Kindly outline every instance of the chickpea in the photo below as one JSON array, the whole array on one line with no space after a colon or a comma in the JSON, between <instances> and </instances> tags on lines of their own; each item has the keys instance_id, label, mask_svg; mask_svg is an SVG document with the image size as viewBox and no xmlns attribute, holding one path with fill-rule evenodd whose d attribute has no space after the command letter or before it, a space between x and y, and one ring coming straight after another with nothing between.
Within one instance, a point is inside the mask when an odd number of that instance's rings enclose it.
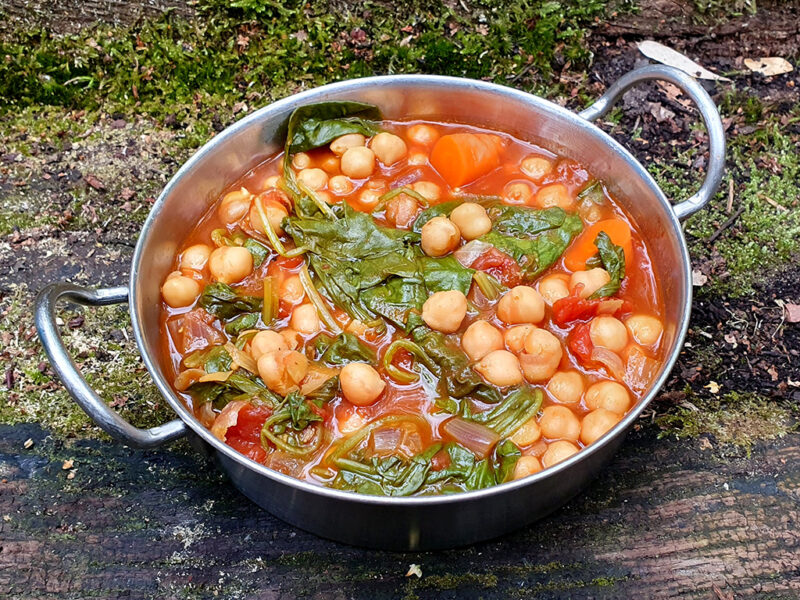
<instances>
[{"instance_id":1,"label":"chickpea","mask_svg":"<svg viewBox=\"0 0 800 600\"><path fill-rule=\"evenodd\" d=\"M253 269L253 259L251 254L246 248L238 246L233 246L229 247L225 246L216 249L211 253L208 264L211 275L218 281L226 284L237 283L252 273Z\"/></svg>"},{"instance_id":2,"label":"chickpea","mask_svg":"<svg viewBox=\"0 0 800 600\"><path fill-rule=\"evenodd\" d=\"M509 328L504 334L504 341L507 348L511 351L518 354L524 349L525 340L531 331L537 328L529 324L525 324Z\"/></svg>"},{"instance_id":3,"label":"chickpea","mask_svg":"<svg viewBox=\"0 0 800 600\"><path fill-rule=\"evenodd\" d=\"M518 446L522 447L531 445L540 439L541 435L541 429L535 416L524 423L511 435L509 439Z\"/></svg>"},{"instance_id":4,"label":"chickpea","mask_svg":"<svg viewBox=\"0 0 800 600\"><path fill-rule=\"evenodd\" d=\"M163 283L161 290L162 295L166 303L173 308L179 308L192 305L200 293L200 284L192 278L181 275L166 278L168 279Z\"/></svg>"},{"instance_id":5,"label":"chickpea","mask_svg":"<svg viewBox=\"0 0 800 600\"><path fill-rule=\"evenodd\" d=\"M635 341L645 346L656 344L663 333L663 325L659 319L650 315L639 314L630 316L625 322L626 327Z\"/></svg>"},{"instance_id":6,"label":"chickpea","mask_svg":"<svg viewBox=\"0 0 800 600\"><path fill-rule=\"evenodd\" d=\"M372 150L363 146L354 146L347 149L341 157L341 169L343 174L354 179L362 179L368 177L373 173L375 165L375 155Z\"/></svg>"},{"instance_id":7,"label":"chickpea","mask_svg":"<svg viewBox=\"0 0 800 600\"><path fill-rule=\"evenodd\" d=\"M522 182L512 182L505 186L502 196L504 203L508 204L523 205L530 204L533 198L533 189L528 183Z\"/></svg>"},{"instance_id":8,"label":"chickpea","mask_svg":"<svg viewBox=\"0 0 800 600\"><path fill-rule=\"evenodd\" d=\"M546 468L550 467L569 458L573 455L579 452L579 448L571 442L564 440L560 440L549 444L547 449L541 459L542 465Z\"/></svg>"},{"instance_id":9,"label":"chickpea","mask_svg":"<svg viewBox=\"0 0 800 600\"><path fill-rule=\"evenodd\" d=\"M378 177L374 177L369 179L366 183L366 188L374 190L385 190L386 186L386 180Z\"/></svg>"},{"instance_id":10,"label":"chickpea","mask_svg":"<svg viewBox=\"0 0 800 600\"><path fill-rule=\"evenodd\" d=\"M397 162L407 154L407 147L403 139L396 135L386 132L381 132L374 136L370 141L369 146L372 150L380 162L386 165L391 165Z\"/></svg>"},{"instance_id":11,"label":"chickpea","mask_svg":"<svg viewBox=\"0 0 800 600\"><path fill-rule=\"evenodd\" d=\"M446 217L442 216L438 216L430 220L422 227L421 234L421 245L422 249L428 256L435 257L440 257L445 255L456 249L461 239L461 233L457 226Z\"/></svg>"},{"instance_id":12,"label":"chickpea","mask_svg":"<svg viewBox=\"0 0 800 600\"><path fill-rule=\"evenodd\" d=\"M556 372L551 378L547 385L548 392L558 401L565 404L575 404L579 402L584 392L584 381L582 375L576 371L563 371L561 372Z\"/></svg>"},{"instance_id":13,"label":"chickpea","mask_svg":"<svg viewBox=\"0 0 800 600\"><path fill-rule=\"evenodd\" d=\"M552 162L544 157L533 155L529 155L522 160L520 167L523 173L537 183L539 181L552 172L553 166Z\"/></svg>"},{"instance_id":14,"label":"chickpea","mask_svg":"<svg viewBox=\"0 0 800 600\"><path fill-rule=\"evenodd\" d=\"M335 175L329 179L328 187L332 193L339 195L345 195L351 193L354 187L352 181L343 175Z\"/></svg>"},{"instance_id":15,"label":"chickpea","mask_svg":"<svg viewBox=\"0 0 800 600\"><path fill-rule=\"evenodd\" d=\"M628 332L623 323L614 317L606 315L601 315L591 319L589 331L591 340L593 345L603 347L617 353L621 352L628 343Z\"/></svg>"},{"instance_id":16,"label":"chickpea","mask_svg":"<svg viewBox=\"0 0 800 600\"><path fill-rule=\"evenodd\" d=\"M297 275L290 275L284 279L280 285L279 293L280 299L292 304L297 304L305 297L305 291L302 285L300 277Z\"/></svg>"},{"instance_id":17,"label":"chickpea","mask_svg":"<svg viewBox=\"0 0 800 600\"><path fill-rule=\"evenodd\" d=\"M279 350L263 354L257 361L257 368L259 375L269 389L281 395L285 395L292 390L296 388L308 372L308 359L299 352L291 350Z\"/></svg>"},{"instance_id":18,"label":"chickpea","mask_svg":"<svg viewBox=\"0 0 800 600\"><path fill-rule=\"evenodd\" d=\"M462 337L461 343L462 347L471 360L480 360L492 351L503 349L504 345L502 333L496 328L485 320L478 320L468 326Z\"/></svg>"},{"instance_id":19,"label":"chickpea","mask_svg":"<svg viewBox=\"0 0 800 600\"><path fill-rule=\"evenodd\" d=\"M595 223L601 220L605 217L605 212L604 208L593 201L583 201L579 206L578 213L581 218L588 223Z\"/></svg>"},{"instance_id":20,"label":"chickpea","mask_svg":"<svg viewBox=\"0 0 800 600\"><path fill-rule=\"evenodd\" d=\"M273 231L278 235L283 235L282 223L284 218L288 217L288 211L283 204L271 198L264 198L258 196L250 210L249 218L250 224L253 229L262 233L266 233L265 227L259 210L256 204L259 203L265 214L268 222Z\"/></svg>"},{"instance_id":21,"label":"chickpea","mask_svg":"<svg viewBox=\"0 0 800 600\"><path fill-rule=\"evenodd\" d=\"M573 208L574 202L567 189L563 184L558 183L542 187L537 193L535 198L535 202L538 206L543 208L558 207L565 209Z\"/></svg>"},{"instance_id":22,"label":"chickpea","mask_svg":"<svg viewBox=\"0 0 800 600\"><path fill-rule=\"evenodd\" d=\"M539 472L542 470L542 466L538 458L531 456L521 456L516 462L513 473L513 480L522 479Z\"/></svg>"},{"instance_id":23,"label":"chickpea","mask_svg":"<svg viewBox=\"0 0 800 600\"><path fill-rule=\"evenodd\" d=\"M180 258L180 262L181 268L191 269L197 271L201 271L207 263L212 251L211 247L205 244L195 244L185 249Z\"/></svg>"},{"instance_id":24,"label":"chickpea","mask_svg":"<svg viewBox=\"0 0 800 600\"><path fill-rule=\"evenodd\" d=\"M258 332L252 339L250 343L250 353L254 360L258 361L262 355L272 352L290 350L285 338L279 333L271 330L264 330Z\"/></svg>"},{"instance_id":25,"label":"chickpea","mask_svg":"<svg viewBox=\"0 0 800 600\"><path fill-rule=\"evenodd\" d=\"M539 421L539 425L544 436L551 439L561 439L576 440L579 438L581 427L580 421L573 411L564 406L548 406L542 411L542 415Z\"/></svg>"},{"instance_id":26,"label":"chickpea","mask_svg":"<svg viewBox=\"0 0 800 600\"><path fill-rule=\"evenodd\" d=\"M410 153L407 161L409 165L415 166L419 166L427 164L428 160L428 156L422 152L413 152Z\"/></svg>"},{"instance_id":27,"label":"chickpea","mask_svg":"<svg viewBox=\"0 0 800 600\"><path fill-rule=\"evenodd\" d=\"M587 298L593 294L611 280L609 273L604 269L598 267L585 271L577 271L572 274L570 278L570 290L574 291L578 285L583 285L579 295L582 298Z\"/></svg>"},{"instance_id":28,"label":"chickpea","mask_svg":"<svg viewBox=\"0 0 800 600\"><path fill-rule=\"evenodd\" d=\"M311 304L302 304L293 310L290 320L290 327L301 333L308 334L317 333L320 329L320 321L315 307Z\"/></svg>"},{"instance_id":29,"label":"chickpea","mask_svg":"<svg viewBox=\"0 0 800 600\"><path fill-rule=\"evenodd\" d=\"M456 207L451 213L449 217L452 222L459 228L462 237L467 240L473 240L489 232L492 228L492 223L485 210L481 205L474 203L466 202Z\"/></svg>"},{"instance_id":30,"label":"chickpea","mask_svg":"<svg viewBox=\"0 0 800 600\"><path fill-rule=\"evenodd\" d=\"M355 147L364 146L366 139L362 134L354 133L356 134L347 134L333 140L330 144L330 149L335 155L340 157L350 148Z\"/></svg>"},{"instance_id":31,"label":"chickpea","mask_svg":"<svg viewBox=\"0 0 800 600\"><path fill-rule=\"evenodd\" d=\"M520 367L520 363L516 356L507 350L495 350L484 356L473 368L484 377L488 382L501 387L516 385L523 381L523 376Z\"/></svg>"},{"instance_id":32,"label":"chickpea","mask_svg":"<svg viewBox=\"0 0 800 600\"><path fill-rule=\"evenodd\" d=\"M392 225L397 228L407 229L415 220L419 211L419 206L416 199L404 193L402 193L387 202L385 213L386 220Z\"/></svg>"},{"instance_id":33,"label":"chickpea","mask_svg":"<svg viewBox=\"0 0 800 600\"><path fill-rule=\"evenodd\" d=\"M429 146L436 142L439 137L438 131L434 128L425 124L415 124L408 129L407 134L407 138L413 143L425 146Z\"/></svg>"},{"instance_id":34,"label":"chickpea","mask_svg":"<svg viewBox=\"0 0 800 600\"><path fill-rule=\"evenodd\" d=\"M320 162L320 168L328 174L331 175L335 175L339 173L340 169L340 160L337 156L333 155L326 155Z\"/></svg>"},{"instance_id":35,"label":"chickpea","mask_svg":"<svg viewBox=\"0 0 800 600\"><path fill-rule=\"evenodd\" d=\"M304 152L297 152L292 158L292 165L295 170L301 170L310 167L311 163L311 156Z\"/></svg>"},{"instance_id":36,"label":"chickpea","mask_svg":"<svg viewBox=\"0 0 800 600\"><path fill-rule=\"evenodd\" d=\"M467 313L467 300L463 293L457 290L435 292L424 302L422 310L422 319L431 328L444 333L453 333L458 330Z\"/></svg>"},{"instance_id":37,"label":"chickpea","mask_svg":"<svg viewBox=\"0 0 800 600\"><path fill-rule=\"evenodd\" d=\"M252 196L246 188L241 188L240 190L232 191L225 195L220 204L218 210L218 214L221 220L227 224L235 223L244 217L250 207Z\"/></svg>"},{"instance_id":38,"label":"chickpea","mask_svg":"<svg viewBox=\"0 0 800 600\"><path fill-rule=\"evenodd\" d=\"M418 181L412 184L411 188L418 193L430 201L437 201L441 196L441 189L437 184L427 181Z\"/></svg>"},{"instance_id":39,"label":"chickpea","mask_svg":"<svg viewBox=\"0 0 800 600\"><path fill-rule=\"evenodd\" d=\"M275 189L279 188L281 183L282 179L279 175L275 175L267 177L263 182L261 190L264 191L271 189Z\"/></svg>"},{"instance_id":40,"label":"chickpea","mask_svg":"<svg viewBox=\"0 0 800 600\"><path fill-rule=\"evenodd\" d=\"M581 428L580 438L583 443L587 445L592 443L601 437L611 429L621 420L621 416L611 411L602 408L598 408L584 416Z\"/></svg>"},{"instance_id":41,"label":"chickpea","mask_svg":"<svg viewBox=\"0 0 800 600\"><path fill-rule=\"evenodd\" d=\"M563 355L563 349L557 337L545 329L536 328L525 338L524 351L520 356L520 361L525 378L532 383L539 383L551 378L558 368Z\"/></svg>"},{"instance_id":42,"label":"chickpea","mask_svg":"<svg viewBox=\"0 0 800 600\"><path fill-rule=\"evenodd\" d=\"M627 389L621 384L615 381L601 381L594 384L588 388L585 394L585 402L588 409L593 410L601 408L622 415L627 411L631 403L630 396Z\"/></svg>"},{"instance_id":43,"label":"chickpea","mask_svg":"<svg viewBox=\"0 0 800 600\"><path fill-rule=\"evenodd\" d=\"M381 191L373 189L363 189L359 195L359 202L367 208L374 208L377 204L381 196L383 195Z\"/></svg>"},{"instance_id":44,"label":"chickpea","mask_svg":"<svg viewBox=\"0 0 800 600\"><path fill-rule=\"evenodd\" d=\"M545 305L542 296L533 287L521 285L513 288L503 295L497 306L497 317L504 322L509 324L530 323L539 323L544 317Z\"/></svg>"},{"instance_id":45,"label":"chickpea","mask_svg":"<svg viewBox=\"0 0 800 600\"><path fill-rule=\"evenodd\" d=\"M381 378L378 372L371 366L365 363L352 362L344 366L340 373L340 384L344 397L351 403L357 406L367 406L376 402L386 387L386 383Z\"/></svg>"},{"instance_id":46,"label":"chickpea","mask_svg":"<svg viewBox=\"0 0 800 600\"><path fill-rule=\"evenodd\" d=\"M547 305L551 306L557 301L570 295L568 286L569 278L566 274L553 274L540 279L538 286L538 290Z\"/></svg>"},{"instance_id":47,"label":"chickpea","mask_svg":"<svg viewBox=\"0 0 800 600\"><path fill-rule=\"evenodd\" d=\"M322 189L328 184L328 175L324 170L317 168L304 168L297 175L297 181L301 184L307 187L313 191L317 191Z\"/></svg>"}]
</instances>

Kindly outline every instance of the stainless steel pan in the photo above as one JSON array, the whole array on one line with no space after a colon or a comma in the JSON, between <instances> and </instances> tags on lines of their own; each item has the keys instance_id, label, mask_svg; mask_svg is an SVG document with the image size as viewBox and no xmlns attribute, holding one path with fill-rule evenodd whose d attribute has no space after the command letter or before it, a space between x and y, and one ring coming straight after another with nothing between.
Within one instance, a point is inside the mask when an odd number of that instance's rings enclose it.
<instances>
[{"instance_id":1,"label":"stainless steel pan","mask_svg":"<svg viewBox=\"0 0 800 600\"><path fill-rule=\"evenodd\" d=\"M67 390L100 427L120 442L139 448L153 448L185 435L198 450L214 458L236 488L257 504L284 520L318 535L353 544L399 550L447 548L494 537L530 523L555 510L580 491L613 456L628 430L664 383L680 351L689 320L691 304L691 264L679 221L702 208L716 191L724 170L725 139L719 115L710 97L694 79L672 68L650 65L624 75L593 106L577 114L538 97L490 83L448 77L413 75L377 77L346 81L303 92L256 111L213 138L180 168L156 201L137 242L128 287L90 289L63 282L47 286L36 299L35 320L45 351ZM606 436L566 461L530 477L484 490L445 496L401 498L374 497L324 488L278 473L248 459L220 441L195 419L171 388L159 360L159 287L169 270L178 245L227 185L265 158L281 149L288 115L298 106L312 102L343 99L357 100L379 104L388 119L424 118L463 122L506 131L580 162L608 185L633 218L657 261L655 267L666 301L666 360L648 395ZM706 179L697 194L673 206L643 166L628 151L591 122L606 114L628 87L646 80L665 80L677 86L695 102L708 130L710 145ZM148 430L137 429L115 414L84 380L64 347L55 323L55 309L59 299L90 306L128 302L137 344L152 378L179 418Z\"/></svg>"}]
</instances>

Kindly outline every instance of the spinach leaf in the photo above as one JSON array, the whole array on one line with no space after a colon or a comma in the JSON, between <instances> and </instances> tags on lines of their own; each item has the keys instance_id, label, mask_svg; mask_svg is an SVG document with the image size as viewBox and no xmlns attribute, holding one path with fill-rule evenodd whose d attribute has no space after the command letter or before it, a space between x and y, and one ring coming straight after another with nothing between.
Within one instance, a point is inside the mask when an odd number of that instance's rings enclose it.
<instances>
[{"instance_id":1,"label":"spinach leaf","mask_svg":"<svg viewBox=\"0 0 800 600\"><path fill-rule=\"evenodd\" d=\"M323 146L343 135L353 133L360 133L368 137L372 136L380 131L375 121L380 121L382 117L379 108L374 105L352 101L327 101L302 106L295 109L288 121L288 125L286 149L288 154L304 151Z\"/></svg>"},{"instance_id":2,"label":"spinach leaf","mask_svg":"<svg viewBox=\"0 0 800 600\"><path fill-rule=\"evenodd\" d=\"M421 283L397 278L392 278L383 285L377 286L363 291L360 297L362 304L375 314L382 316L398 327L408 332L422 322L420 312L423 304L427 298L424 287Z\"/></svg>"},{"instance_id":3,"label":"spinach leaf","mask_svg":"<svg viewBox=\"0 0 800 600\"><path fill-rule=\"evenodd\" d=\"M322 421L322 417L311 409L305 397L298 391L293 391L286 396L283 408L287 413L288 417L288 424L297 431L301 431L313 422ZM273 425L273 431L276 429Z\"/></svg>"},{"instance_id":4,"label":"spinach leaf","mask_svg":"<svg viewBox=\"0 0 800 600\"><path fill-rule=\"evenodd\" d=\"M411 230L416 233L420 233L423 226L432 219L439 216L448 216L456 207L463 202L460 200L450 200L430 207L422 211L417 217L412 226Z\"/></svg>"},{"instance_id":5,"label":"spinach leaf","mask_svg":"<svg viewBox=\"0 0 800 600\"><path fill-rule=\"evenodd\" d=\"M441 258L433 258L425 256L418 259L419 271L422 275L427 291L431 293L442 291L457 290L467 295L471 286L474 270L463 266L452 255Z\"/></svg>"},{"instance_id":6,"label":"spinach leaf","mask_svg":"<svg viewBox=\"0 0 800 600\"><path fill-rule=\"evenodd\" d=\"M611 278L609 282L592 294L589 298L596 299L611 296L620 289L621 283L625 276L625 255L622 247L614 244L606 233L601 230L594 242L595 246L598 247L599 261L602 266L609 274Z\"/></svg>"},{"instance_id":7,"label":"spinach leaf","mask_svg":"<svg viewBox=\"0 0 800 600\"><path fill-rule=\"evenodd\" d=\"M526 385L513 390L505 397L501 403L489 410L481 413L462 415L466 418L485 425L504 438L510 435L531 418L537 414L543 401L543 395L541 390L531 388Z\"/></svg>"},{"instance_id":8,"label":"spinach leaf","mask_svg":"<svg viewBox=\"0 0 800 600\"><path fill-rule=\"evenodd\" d=\"M567 219L568 215L563 209L556 207L544 209L534 209L518 206L500 206L489 211L493 222L493 231L506 235L515 236L531 236L541 232L562 227Z\"/></svg>"},{"instance_id":9,"label":"spinach leaf","mask_svg":"<svg viewBox=\"0 0 800 600\"><path fill-rule=\"evenodd\" d=\"M509 255L517 261L526 279L530 281L558 260L577 234L583 229L582 221L578 215L566 215L561 225L556 227L545 230L528 238L519 238L492 231L478 239L494 246L499 250Z\"/></svg>"},{"instance_id":10,"label":"spinach leaf","mask_svg":"<svg viewBox=\"0 0 800 600\"><path fill-rule=\"evenodd\" d=\"M481 377L472 369L468 358L461 349L443 334L420 325L411 332L411 337L439 367L437 375L439 379L439 392L453 398L461 398L470 394L480 394L486 402L499 402L502 398L500 392L495 388L484 383Z\"/></svg>"},{"instance_id":11,"label":"spinach leaf","mask_svg":"<svg viewBox=\"0 0 800 600\"><path fill-rule=\"evenodd\" d=\"M307 247L309 251L330 261L341 261L352 262L397 253L403 255L408 245L419 241L419 235L412 232L377 225L370 215L355 210L345 202L332 207L338 219L334 221L321 217L290 217L286 219L284 229L293 239L296 245Z\"/></svg>"},{"instance_id":12,"label":"spinach leaf","mask_svg":"<svg viewBox=\"0 0 800 600\"><path fill-rule=\"evenodd\" d=\"M203 358L203 369L208 373L222 372L230 370L232 365L232 358L224 347L225 346L215 346L206 351L206 353Z\"/></svg>"},{"instance_id":13,"label":"spinach leaf","mask_svg":"<svg viewBox=\"0 0 800 600\"><path fill-rule=\"evenodd\" d=\"M199 305L208 312L222 319L229 319L241 313L260 312L262 304L262 299L257 297L249 296L239 296L231 286L220 282L206 285L199 301Z\"/></svg>"},{"instance_id":14,"label":"spinach leaf","mask_svg":"<svg viewBox=\"0 0 800 600\"><path fill-rule=\"evenodd\" d=\"M243 313L226 322L225 331L230 335L237 335L243 331L254 328L257 324L260 316L258 313Z\"/></svg>"},{"instance_id":15,"label":"spinach leaf","mask_svg":"<svg viewBox=\"0 0 800 600\"><path fill-rule=\"evenodd\" d=\"M338 394L340 386L339 383L339 375L329 378L322 386L307 394L307 398L318 406L321 406L331 401Z\"/></svg>"},{"instance_id":16,"label":"spinach leaf","mask_svg":"<svg viewBox=\"0 0 800 600\"><path fill-rule=\"evenodd\" d=\"M314 340L315 360L320 360L330 365L337 366L342 366L351 362L366 362L372 364L376 362L376 353L362 342L352 333L344 332L335 339L323 333L318 335Z\"/></svg>"},{"instance_id":17,"label":"spinach leaf","mask_svg":"<svg viewBox=\"0 0 800 600\"><path fill-rule=\"evenodd\" d=\"M237 372L231 374L225 382L209 382L195 383L188 389L194 398L202 402L212 402L215 409L221 409L231 401L245 397L258 396L259 401L275 406L282 399L266 388L260 378Z\"/></svg>"},{"instance_id":18,"label":"spinach leaf","mask_svg":"<svg viewBox=\"0 0 800 600\"><path fill-rule=\"evenodd\" d=\"M269 248L252 238L247 238L243 244L243 247L247 249L252 255L255 268L259 267L270 254Z\"/></svg>"}]
</instances>

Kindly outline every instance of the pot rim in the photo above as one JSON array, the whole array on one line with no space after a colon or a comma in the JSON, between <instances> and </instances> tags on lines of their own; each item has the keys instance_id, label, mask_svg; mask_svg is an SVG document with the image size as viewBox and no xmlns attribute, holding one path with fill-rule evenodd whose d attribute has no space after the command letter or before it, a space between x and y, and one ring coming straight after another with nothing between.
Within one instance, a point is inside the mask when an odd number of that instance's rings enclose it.
<instances>
[{"instance_id":1,"label":"pot rim","mask_svg":"<svg viewBox=\"0 0 800 600\"><path fill-rule=\"evenodd\" d=\"M347 80L308 89L264 106L231 125L211 139L192 155L171 178L156 200L141 230L132 259L129 284L130 310L134 335L143 361L160 392L185 424L196 434L216 450L243 467L253 470L277 483L287 485L301 492L320 495L334 500L380 506L407 507L456 503L474 501L505 493L557 476L599 451L629 429L654 398L667 380L681 351L688 328L692 296L691 261L678 218L664 193L646 169L627 149L598 127L578 114L538 96L494 83L449 76L412 74L408 75L386 75ZM566 460L530 476L479 490L444 495L405 497L374 496L330 488L304 481L269 468L248 458L218 439L193 416L160 373L157 358L147 353L139 313L136 281L139 277L144 244L168 196L177 183L193 166L215 150L217 145L262 118L263 114L286 107L300 104L326 93L381 85L389 82L454 87L513 98L545 113L556 114L568 120L574 126L600 138L610 150L621 156L647 185L658 199L672 226L671 235L678 239L686 296L672 349L664 361L663 369L646 394L617 425L598 440Z\"/></svg>"}]
</instances>

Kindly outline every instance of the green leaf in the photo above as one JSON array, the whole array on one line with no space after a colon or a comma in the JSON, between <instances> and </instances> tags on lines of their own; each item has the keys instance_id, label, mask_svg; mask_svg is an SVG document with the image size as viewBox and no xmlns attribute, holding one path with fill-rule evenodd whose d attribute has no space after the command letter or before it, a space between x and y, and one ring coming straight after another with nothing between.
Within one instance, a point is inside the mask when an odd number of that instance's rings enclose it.
<instances>
[{"instance_id":1,"label":"green leaf","mask_svg":"<svg viewBox=\"0 0 800 600\"><path fill-rule=\"evenodd\" d=\"M340 387L338 375L329 379L321 386L312 392L307 394L307 398L319 406L321 406L331 401L338 394Z\"/></svg>"},{"instance_id":2,"label":"green leaf","mask_svg":"<svg viewBox=\"0 0 800 600\"><path fill-rule=\"evenodd\" d=\"M510 436L527 421L538 413L543 400L542 390L531 388L527 386L514 388L499 404L486 412L462 415L465 418L483 424L496 432L503 438Z\"/></svg>"},{"instance_id":3,"label":"green leaf","mask_svg":"<svg viewBox=\"0 0 800 600\"><path fill-rule=\"evenodd\" d=\"M556 207L544 209L535 209L518 206L500 206L489 211L493 222L493 231L506 235L515 236L524 236L529 237L541 232L562 227L567 220L568 214L563 209Z\"/></svg>"},{"instance_id":4,"label":"green leaf","mask_svg":"<svg viewBox=\"0 0 800 600\"><path fill-rule=\"evenodd\" d=\"M423 284L412 280L406 280L399 278L392 278L383 285L377 286L363 291L359 297L364 306L374 313L387 319L400 328L408 332L421 323L421 318L417 318L423 304L427 298Z\"/></svg>"},{"instance_id":5,"label":"green leaf","mask_svg":"<svg viewBox=\"0 0 800 600\"><path fill-rule=\"evenodd\" d=\"M603 286L591 295L589 299L595 299L612 296L620 289L621 283L625 276L625 254L622 247L614 244L606 233L601 230L594 242L599 252L599 261L602 266L609 274L611 278L609 282Z\"/></svg>"},{"instance_id":6,"label":"green leaf","mask_svg":"<svg viewBox=\"0 0 800 600\"><path fill-rule=\"evenodd\" d=\"M225 346L214 346L208 350L203 359L203 368L207 373L211 373L229 371L232 365L232 358L224 347Z\"/></svg>"},{"instance_id":7,"label":"green leaf","mask_svg":"<svg viewBox=\"0 0 800 600\"><path fill-rule=\"evenodd\" d=\"M259 267L270 254L269 248L252 238L249 238L243 243L243 247L247 249L251 254L253 258L255 268Z\"/></svg>"},{"instance_id":8,"label":"green leaf","mask_svg":"<svg viewBox=\"0 0 800 600\"><path fill-rule=\"evenodd\" d=\"M556 218L556 213L549 213L549 217L560 224L537 232L530 237L514 237L522 234L506 235L494 230L478 239L491 245L515 259L521 268L526 279L530 281L557 261L572 241L583 228L582 221L578 215L570 215L562 212L563 219ZM518 213L515 217L504 222L505 231L513 231L527 223L533 226L544 226L545 222L525 213Z\"/></svg>"},{"instance_id":9,"label":"green leaf","mask_svg":"<svg viewBox=\"0 0 800 600\"><path fill-rule=\"evenodd\" d=\"M417 217L412 226L411 230L416 233L420 233L424 225L433 218L440 216L448 216L456 207L463 202L460 200L449 200L451 201L442 202L422 211Z\"/></svg>"},{"instance_id":10,"label":"green leaf","mask_svg":"<svg viewBox=\"0 0 800 600\"><path fill-rule=\"evenodd\" d=\"M208 312L222 319L229 319L241 313L260 312L262 304L262 299L257 297L238 295L234 289L230 286L220 282L206 285L199 301L199 305Z\"/></svg>"},{"instance_id":11,"label":"green leaf","mask_svg":"<svg viewBox=\"0 0 800 600\"><path fill-rule=\"evenodd\" d=\"M242 313L226 323L225 330L229 335L237 335L243 331L254 328L258 324L259 314L257 313Z\"/></svg>"},{"instance_id":12,"label":"green leaf","mask_svg":"<svg viewBox=\"0 0 800 600\"><path fill-rule=\"evenodd\" d=\"M365 362L373 365L376 360L376 353L362 342L352 333L344 332L334 339L324 333L317 336L314 341L315 360L320 360L332 366L342 366L351 362Z\"/></svg>"},{"instance_id":13,"label":"green leaf","mask_svg":"<svg viewBox=\"0 0 800 600\"><path fill-rule=\"evenodd\" d=\"M451 256L440 258L433 258L425 256L418 259L419 271L422 275L427 291L431 293L442 291L456 290L461 291L464 295L468 294L471 286L474 270L463 266L457 260Z\"/></svg>"},{"instance_id":14,"label":"green leaf","mask_svg":"<svg viewBox=\"0 0 800 600\"><path fill-rule=\"evenodd\" d=\"M343 135L353 133L361 133L369 138L380 131L376 122L382 119L380 109L374 105L351 101L329 101L304 105L295 109L288 122L286 154L292 154L323 146Z\"/></svg>"}]
</instances>

